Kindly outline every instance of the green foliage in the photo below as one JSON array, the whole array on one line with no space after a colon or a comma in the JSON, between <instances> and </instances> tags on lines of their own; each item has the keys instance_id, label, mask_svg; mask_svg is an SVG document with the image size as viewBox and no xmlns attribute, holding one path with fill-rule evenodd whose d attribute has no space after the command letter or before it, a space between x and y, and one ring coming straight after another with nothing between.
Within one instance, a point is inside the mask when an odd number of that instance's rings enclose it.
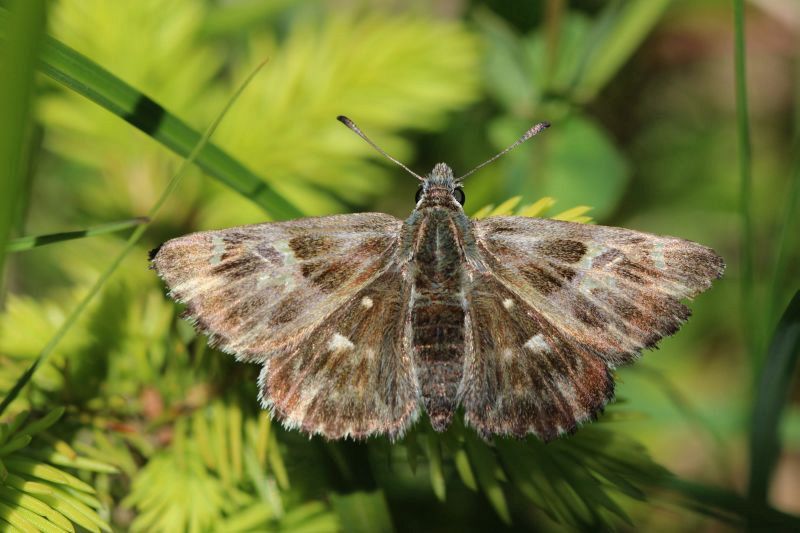
<instances>
[{"instance_id":1,"label":"green foliage","mask_svg":"<svg viewBox=\"0 0 800 533\"><path fill-rule=\"evenodd\" d=\"M545 27L520 37L516 36L506 23L484 12L479 19L489 42L487 69L490 79L497 80L487 90L508 111L489 125L491 138L497 148L507 145L506 140L523 131L536 115L549 117L558 123L559 127L549 131L542 141L547 147L516 152L500 163L510 166L512 192L531 197L544 195L555 197L566 204L592 204L598 217L608 217L619 201L630 176L630 167L605 130L590 117L577 111L574 105L587 102L602 82L618 68L623 57L634 49L636 42L616 41L614 31L630 24L619 9L609 7L606 14L593 21L577 13L569 12L561 14L558 41L554 42ZM601 65L591 59L604 47L614 49L617 58ZM633 4L641 5L663 4L663 2L635 2L621 11L631 11ZM478 185L488 186L492 177L477 177ZM636 26L638 32L649 26L645 24ZM530 175L538 176L536 180L529 180Z\"/></svg>"},{"instance_id":2,"label":"green foliage","mask_svg":"<svg viewBox=\"0 0 800 533\"><path fill-rule=\"evenodd\" d=\"M262 32L243 43L246 51L239 60L244 69L268 57L270 63L216 137L220 146L229 148L236 161L211 146L198 160L201 167L231 187L238 195L210 187L200 225L236 224L261 219L264 214L242 199L250 199L271 215L292 217L292 204L313 215L341 209L343 202L361 202L387 188L386 172L363 159L374 154L333 119L345 111L364 123L374 125L383 136L375 139L401 155L408 152L407 141L387 134L408 127L430 129L441 123L446 113L473 100L477 91L475 39L457 25L432 21L421 17L398 17L389 15L316 17L306 13L293 20L289 41L279 43L275 34ZM84 3L61 2L53 15L57 35L90 58L105 64L119 64L105 54L110 39L116 43L115 54L139 58L148 57L136 40L120 42L106 34L82 31L85 11L91 11L98 26L111 27L116 19L135 20L155 33L171 35L151 50L150 61L118 65L117 74L138 85L175 114L166 114L153 136L184 156L198 137L175 117L184 110L205 109L218 103L220 92L230 91L228 84L212 86L209 78L221 68L219 54L206 47L193 46L193 31L197 32L208 7L196 2L134 2L110 6L101 0ZM58 93L44 100L42 118L53 130L52 148L64 156L93 168L112 169L116 179L151 179L152 184L131 197L99 200L111 183L92 184L75 199L91 211L108 218L151 203L146 192L157 189L167 160L162 152L96 106L72 93ZM51 70L80 72L78 87L101 79L106 98L119 103L108 107L119 115L127 115L142 95L79 55L67 61L50 60ZM180 221L200 190L193 190L180 205L170 205L169 218ZM88 153L73 146L79 131L82 142L93 142L104 149ZM319 57L318 50L339 50L339 58ZM234 69L233 81L242 79L242 68ZM59 44L60 55L75 55ZM375 49L385 50L379 57L369 53Z\"/></svg>"},{"instance_id":3,"label":"green foliage","mask_svg":"<svg viewBox=\"0 0 800 533\"><path fill-rule=\"evenodd\" d=\"M20 377L0 403L0 415L11 404L33 376L40 364L48 360L57 346L97 295L128 254L132 251L143 234L148 224L142 224L135 229L120 252L92 285L85 296L66 318L28 368ZM159 211L167 199L174 190L185 172L205 146L229 108L260 69L263 63L249 75L227 103L220 113L173 175L160 195L148 212L148 218L152 219Z\"/></svg>"},{"instance_id":4,"label":"green foliage","mask_svg":"<svg viewBox=\"0 0 800 533\"><path fill-rule=\"evenodd\" d=\"M0 390L6 423L0 426L0 521L21 530L244 531L364 531L526 528L535 530L663 528L668 521L652 510L667 506L687 524L703 520L796 529L798 518L775 509L765 496L781 446L796 450L800 433L796 407L786 406L794 313L781 324L764 368L756 421L751 427L753 484L749 500L733 492L739 481L723 450L746 439L742 413L751 407L745 378L728 369L720 405L713 398L715 361L724 355L723 368L736 368L736 322L729 316L737 304L723 282L694 305L697 315L680 335L641 363L669 387L669 405L661 408L637 373L620 371L621 395L636 402L612 404L601 420L547 446L534 439L483 441L459 419L442 435L421 419L402 441L328 442L284 430L256 406L256 370L211 349L183 320L146 264L146 249L165 239L193 230L279 218L367 209L404 213L412 206L414 182L383 163L369 147L333 119L338 113L354 117L377 143L415 169L452 156L472 164L506 146L532 123L547 118L555 127L467 181L468 210L478 218L495 215L545 216L582 223L635 214L625 225L698 239L732 257L730 236L720 229L734 194L724 181L731 156L724 120L708 117L653 85L643 85L624 66L636 59L668 5L667 0L591 3L557 1L519 5L520 19L477 5L446 16L423 7L389 9L312 2L246 0L242 2L60 0L49 11L50 29L41 49L39 87L30 87L35 55L16 54L19 85L1 84L5 104L23 112L36 96L35 126L21 112L0 137L0 152L18 158L17 182L31 181L30 189L2 196L20 208L17 235L42 235L14 241L28 252L12 256L0 322ZM788 298L797 255L792 246L800 166L795 164L781 221L785 221L767 313L758 304L763 288L748 274L755 303L746 316L762 315L764 328ZM257 63L270 59L222 123L212 145L201 132ZM7 1L0 10L0 58L22 34L31 46L35 25L16 25ZM744 134L750 127L743 84L743 11L739 10L739 83L743 166L752 163ZM150 218L123 241L109 222L146 214ZM765 212L755 201L745 209L757 234ZM631 101L641 91L677 114ZM701 453L694 435L698 429L717 436ZM744 235L746 253L757 256L755 238ZM695 454L721 469L690 463ZM211 179L193 171L178 185L192 162ZM704 129L691 129L693 114L700 114ZM50 413L26 424L26 412ZM88 229L52 235L54 227Z\"/></svg>"},{"instance_id":5,"label":"green foliage","mask_svg":"<svg viewBox=\"0 0 800 533\"><path fill-rule=\"evenodd\" d=\"M148 462L133 478L130 493L122 503L139 511L131 526L131 531L195 531L218 530L230 531L304 529L311 531L337 531L339 526L336 517L322 502L299 502L288 493L289 483L268 414L264 413L244 419L238 403L225 403L216 401L184 418L179 418L170 432L171 445L148 456Z\"/></svg>"},{"instance_id":6,"label":"green foliage","mask_svg":"<svg viewBox=\"0 0 800 533\"><path fill-rule=\"evenodd\" d=\"M398 454L397 462L407 461L415 469L419 467L417 456L426 455L429 481L433 492L441 502L447 501L447 486L458 482L469 490L481 493L503 523L511 525L514 515L524 514L522 509L535 509L552 522L584 529L614 529L621 521L630 523L630 519L618 501L620 496L640 501L646 500L645 488L662 482L668 475L666 470L652 461L642 446L630 438L615 432L605 423L584 427L573 437L545 444L535 439L497 439L492 443L484 442L472 431L457 421L445 434L437 434L427 424L415 429L403 442L407 452ZM614 407L606 419L611 420L621 413Z\"/></svg>"},{"instance_id":7,"label":"green foliage","mask_svg":"<svg viewBox=\"0 0 800 533\"><path fill-rule=\"evenodd\" d=\"M48 39L43 53L44 71L53 79L72 89L78 94L85 96L146 133L181 156L187 156L202 136L175 116L165 111L147 95L136 90L85 57L53 39ZM197 159L198 166L239 193L248 196L263 208L278 214L287 216L298 215L299 211L277 194L256 175L212 143L200 153Z\"/></svg>"},{"instance_id":8,"label":"green foliage","mask_svg":"<svg viewBox=\"0 0 800 533\"><path fill-rule=\"evenodd\" d=\"M302 15L294 22L288 38L279 45L271 34L248 40L244 65L262 56L272 57L269 66L220 131L220 142L253 168L266 168L275 187L308 214L330 213L341 209L343 203L360 204L376 194L386 192L389 184L386 171L368 160L380 158L371 148L333 119L341 113L349 116L368 129L374 141L396 156L406 160L411 152L407 135L397 135L398 130L414 129L431 131L441 127L448 112L471 103L477 95L477 41L459 25L411 15L400 16L376 13L365 16L332 14L324 18ZM238 200L225 195L214 200L213 206ZM236 223L211 214L214 225ZM340 56L319 55L318 50L336 50Z\"/></svg>"},{"instance_id":9,"label":"green foliage","mask_svg":"<svg viewBox=\"0 0 800 533\"><path fill-rule=\"evenodd\" d=\"M107 521L107 510L96 497L96 490L90 485L66 471L70 470L78 472L114 474L117 470L110 465L79 455L67 443L52 436L49 432L65 411L61 408L52 411L43 417L29 421L29 412L20 412L10 423L0 424L0 525L5 529L23 531L74 531L75 525L89 531L111 531Z\"/></svg>"}]
</instances>

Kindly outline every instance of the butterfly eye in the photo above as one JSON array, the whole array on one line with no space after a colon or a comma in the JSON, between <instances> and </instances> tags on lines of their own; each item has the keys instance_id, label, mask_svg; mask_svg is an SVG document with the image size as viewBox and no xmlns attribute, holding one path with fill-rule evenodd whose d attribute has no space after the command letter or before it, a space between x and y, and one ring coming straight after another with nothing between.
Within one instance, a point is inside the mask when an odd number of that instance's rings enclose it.
<instances>
[{"instance_id":1,"label":"butterfly eye","mask_svg":"<svg viewBox=\"0 0 800 533\"><path fill-rule=\"evenodd\" d=\"M422 196L423 192L423 188L421 185L417 190L415 196L415 203L418 203L420 200Z\"/></svg>"},{"instance_id":2,"label":"butterfly eye","mask_svg":"<svg viewBox=\"0 0 800 533\"><path fill-rule=\"evenodd\" d=\"M463 206L465 202L465 194L462 188L457 186L454 190L453 194L456 200L459 204Z\"/></svg>"}]
</instances>

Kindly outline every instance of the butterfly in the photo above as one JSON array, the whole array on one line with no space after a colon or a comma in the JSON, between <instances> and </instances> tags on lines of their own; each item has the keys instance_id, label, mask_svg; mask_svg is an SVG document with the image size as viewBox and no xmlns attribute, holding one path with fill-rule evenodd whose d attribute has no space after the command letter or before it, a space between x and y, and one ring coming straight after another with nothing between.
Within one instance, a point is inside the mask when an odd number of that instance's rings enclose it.
<instances>
[{"instance_id":1,"label":"butterfly","mask_svg":"<svg viewBox=\"0 0 800 533\"><path fill-rule=\"evenodd\" d=\"M532 433L546 442L594 419L614 396L613 369L636 360L642 351L677 331L691 312L680 300L696 296L722 275L726 264L712 249L690 241L624 229L510 215L471 221L465 214L462 181L467 176L548 127L538 123L510 147L458 179L447 165L440 162L423 178L378 148L349 118L338 118L376 149L420 180L415 209L405 222L383 213L337 215L259 224L191 234L168 241L151 253L152 265L168 287L172 298L186 304L185 314L213 345L243 361L263 365L258 382L260 404L288 427L334 439L384 434L396 441L425 410L435 431L445 431L461 406L465 423L487 439L497 434L522 438Z\"/></svg>"}]
</instances>

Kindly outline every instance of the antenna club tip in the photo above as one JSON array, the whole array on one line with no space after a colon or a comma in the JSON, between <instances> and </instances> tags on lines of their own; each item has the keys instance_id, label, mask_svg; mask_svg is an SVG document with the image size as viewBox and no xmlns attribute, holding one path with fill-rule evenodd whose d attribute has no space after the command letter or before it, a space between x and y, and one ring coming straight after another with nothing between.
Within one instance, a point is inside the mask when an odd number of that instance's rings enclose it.
<instances>
[{"instance_id":1,"label":"antenna club tip","mask_svg":"<svg viewBox=\"0 0 800 533\"><path fill-rule=\"evenodd\" d=\"M534 135L550 127L552 125L548 122L540 122L533 126L529 131L530 133Z\"/></svg>"},{"instance_id":2,"label":"antenna club tip","mask_svg":"<svg viewBox=\"0 0 800 533\"><path fill-rule=\"evenodd\" d=\"M339 121L345 124L351 124L352 122L349 118L343 115L339 115L335 118Z\"/></svg>"},{"instance_id":3,"label":"antenna club tip","mask_svg":"<svg viewBox=\"0 0 800 533\"><path fill-rule=\"evenodd\" d=\"M550 127L550 122L542 122L538 123L529 129L522 137L521 141L527 140L536 135L540 133L544 130Z\"/></svg>"}]
</instances>

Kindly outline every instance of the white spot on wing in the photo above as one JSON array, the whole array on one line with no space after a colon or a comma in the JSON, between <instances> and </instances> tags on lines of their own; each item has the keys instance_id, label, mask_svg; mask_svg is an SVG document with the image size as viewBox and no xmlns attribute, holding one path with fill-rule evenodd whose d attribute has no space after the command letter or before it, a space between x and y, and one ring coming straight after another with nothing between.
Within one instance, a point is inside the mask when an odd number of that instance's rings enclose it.
<instances>
[{"instance_id":1,"label":"white spot on wing","mask_svg":"<svg viewBox=\"0 0 800 533\"><path fill-rule=\"evenodd\" d=\"M591 270L592 263L595 258L604 252L608 250L606 246L590 243L588 248L584 255L578 263L577 266L579 271L586 271Z\"/></svg>"},{"instance_id":2,"label":"white spot on wing","mask_svg":"<svg viewBox=\"0 0 800 533\"><path fill-rule=\"evenodd\" d=\"M279 252L283 257L284 261L284 265L288 266L293 265L297 263L295 256L289 245L288 240L280 240L282 241L277 241L273 244L273 248Z\"/></svg>"},{"instance_id":3,"label":"white spot on wing","mask_svg":"<svg viewBox=\"0 0 800 533\"><path fill-rule=\"evenodd\" d=\"M354 344L346 337L338 333L335 333L328 344L328 349L332 351L346 350L354 348Z\"/></svg>"},{"instance_id":4,"label":"white spot on wing","mask_svg":"<svg viewBox=\"0 0 800 533\"><path fill-rule=\"evenodd\" d=\"M361 305L365 308L370 309L373 305L373 301L370 297L366 296L364 296L361 301Z\"/></svg>"},{"instance_id":5,"label":"white spot on wing","mask_svg":"<svg viewBox=\"0 0 800 533\"><path fill-rule=\"evenodd\" d=\"M666 266L664 255L664 242L659 242L654 245L654 249L651 256L657 268L661 270L665 270Z\"/></svg>"},{"instance_id":6,"label":"white spot on wing","mask_svg":"<svg viewBox=\"0 0 800 533\"><path fill-rule=\"evenodd\" d=\"M221 262L222 256L225 251L225 242L221 237L217 235L213 235L211 239L212 249L212 256L210 262L211 265L217 265Z\"/></svg>"},{"instance_id":7,"label":"white spot on wing","mask_svg":"<svg viewBox=\"0 0 800 533\"><path fill-rule=\"evenodd\" d=\"M297 284L294 276L290 273L279 275L275 275L271 272L260 276L257 282L257 289L261 289L271 287L278 287L282 289L286 292L293 290Z\"/></svg>"},{"instance_id":8,"label":"white spot on wing","mask_svg":"<svg viewBox=\"0 0 800 533\"><path fill-rule=\"evenodd\" d=\"M511 298L507 298L503 300L503 305L505 309L509 310L514 307L514 302Z\"/></svg>"},{"instance_id":9,"label":"white spot on wing","mask_svg":"<svg viewBox=\"0 0 800 533\"><path fill-rule=\"evenodd\" d=\"M539 333L529 339L524 345L527 348L535 352L549 352L551 349L549 345L545 339L544 339L543 335Z\"/></svg>"},{"instance_id":10,"label":"white spot on wing","mask_svg":"<svg viewBox=\"0 0 800 533\"><path fill-rule=\"evenodd\" d=\"M296 287L297 283L295 271L292 267L298 263L289 245L287 240L273 242L273 248L281 254L282 260L282 265L276 268L269 269L264 273L259 276L257 283L257 289L261 289L271 287L277 287L287 292L292 290Z\"/></svg>"}]
</instances>

